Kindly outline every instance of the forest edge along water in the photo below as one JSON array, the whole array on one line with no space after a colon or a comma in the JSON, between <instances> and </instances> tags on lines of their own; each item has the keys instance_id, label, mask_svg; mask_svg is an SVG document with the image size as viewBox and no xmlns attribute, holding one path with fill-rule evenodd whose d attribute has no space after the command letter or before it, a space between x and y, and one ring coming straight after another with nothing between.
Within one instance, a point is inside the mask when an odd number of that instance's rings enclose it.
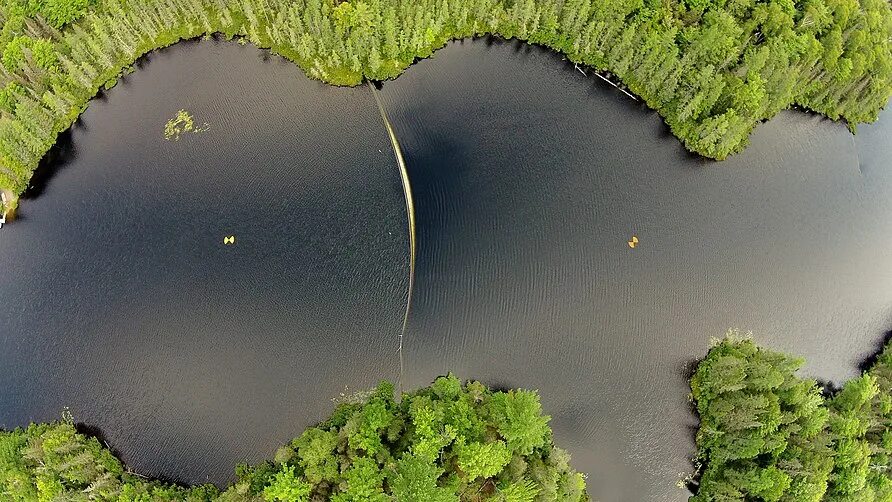
<instances>
[{"instance_id":1,"label":"forest edge along water","mask_svg":"<svg viewBox=\"0 0 892 502\"><path fill-rule=\"evenodd\" d=\"M718 160L743 149L755 125L796 104L844 121L853 129L857 123L874 121L892 93L892 8L885 0L862 0L853 8L831 8L823 2L770 7L751 1L726 5L721 2L691 1L663 4L614 0L607 2L543 0L522 1L484 0L338 2L311 0L296 3L285 0L241 0L223 3L215 0L146 0L136 3L105 2L68 4L46 3L9 4L1 13L4 20L0 137L0 186L20 195L43 156L101 89L111 89L141 55L183 40L222 32L227 38L241 37L299 64L311 77L338 85L359 85L364 81L395 78L418 59L427 57L450 41L488 34L540 44L562 53L572 61L610 72L663 116L671 131L691 150Z\"/></svg>"}]
</instances>

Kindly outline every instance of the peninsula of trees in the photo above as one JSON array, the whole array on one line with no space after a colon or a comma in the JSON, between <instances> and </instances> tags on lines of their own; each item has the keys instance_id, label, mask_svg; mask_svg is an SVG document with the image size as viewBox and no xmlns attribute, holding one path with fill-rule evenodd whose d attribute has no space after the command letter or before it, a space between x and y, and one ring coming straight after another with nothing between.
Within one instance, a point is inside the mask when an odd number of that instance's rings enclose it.
<instances>
[{"instance_id":1,"label":"peninsula of trees","mask_svg":"<svg viewBox=\"0 0 892 502\"><path fill-rule=\"evenodd\" d=\"M853 130L856 123L875 120L892 92L892 6L885 0L265 0L1 0L0 19L0 188L19 195L26 187L33 171L61 132L70 127L101 87L109 87L143 54L178 41L214 33L245 38L300 65L309 76L337 85L358 85L362 80L395 78L417 58L426 57L452 39L490 34L541 44L562 52L570 59L614 75L661 114L686 147L705 156L720 159L743 148L754 125L793 105L845 120Z\"/></svg>"},{"instance_id":2,"label":"peninsula of trees","mask_svg":"<svg viewBox=\"0 0 892 502\"><path fill-rule=\"evenodd\" d=\"M335 502L369 502L406 501L453 502L475 501L510 502L588 501L583 476L569 468L569 454L553 446L548 416L543 416L537 393L523 390L494 392L477 382L462 383L452 375L438 379L430 386L406 395L396 403L392 384L383 383L362 399L340 404L328 420L310 429L275 453L275 460L255 466L238 466L238 480L223 492L212 486L184 487L149 481L130 472L98 440L78 433L71 420L50 424L40 424L0 434L0 499L15 502L51 501L164 502L303 502L329 500Z\"/></svg>"},{"instance_id":3,"label":"peninsula of trees","mask_svg":"<svg viewBox=\"0 0 892 502\"><path fill-rule=\"evenodd\" d=\"M701 423L697 436L698 456L702 469L694 483L695 495L690 502L737 501L770 502L779 501L802 502L833 501L879 502L892 500L892 342L884 349L865 373L847 383L839 390L820 388L814 380L798 377L796 371L803 361L758 347L751 340L732 337L718 342L699 365L691 381L692 394Z\"/></svg>"}]
</instances>

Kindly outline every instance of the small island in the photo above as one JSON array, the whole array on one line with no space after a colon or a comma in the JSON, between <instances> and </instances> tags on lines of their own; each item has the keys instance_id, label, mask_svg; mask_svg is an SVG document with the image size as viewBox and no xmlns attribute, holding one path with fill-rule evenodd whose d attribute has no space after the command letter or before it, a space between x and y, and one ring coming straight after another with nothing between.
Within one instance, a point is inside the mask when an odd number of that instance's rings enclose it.
<instances>
[{"instance_id":1,"label":"small island","mask_svg":"<svg viewBox=\"0 0 892 502\"><path fill-rule=\"evenodd\" d=\"M188 111L184 109L180 109L175 116L167 121L164 128L164 139L167 140L179 141L181 136L186 133L195 134L208 131L209 127L206 123L200 126L196 126L193 115Z\"/></svg>"}]
</instances>

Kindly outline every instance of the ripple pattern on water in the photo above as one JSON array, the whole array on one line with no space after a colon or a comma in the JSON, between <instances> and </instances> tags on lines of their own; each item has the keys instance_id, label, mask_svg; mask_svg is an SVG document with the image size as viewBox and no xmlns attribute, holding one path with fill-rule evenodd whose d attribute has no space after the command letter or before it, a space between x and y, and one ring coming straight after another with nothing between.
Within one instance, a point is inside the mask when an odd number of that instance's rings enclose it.
<instances>
[{"instance_id":1,"label":"ripple pattern on water","mask_svg":"<svg viewBox=\"0 0 892 502\"><path fill-rule=\"evenodd\" d=\"M597 500L684 500L688 494L674 485L680 473L689 471L696 418L690 413L686 378L695 360L705 354L711 336L722 336L730 326L754 331L761 343L808 358L807 374L838 382L855 374L859 360L873 351L892 322L892 149L892 115L862 129L855 141L842 125L803 114L785 113L757 129L748 150L720 164L685 153L656 115L547 51L508 43L466 42L453 44L384 86L382 95L407 158L415 192L419 232L418 291L407 350L409 382L417 386L448 370L498 386L540 388L545 409L552 413L557 443L570 447L576 468L589 473L590 491ZM641 240L634 250L626 244L632 234Z\"/></svg>"}]
</instances>

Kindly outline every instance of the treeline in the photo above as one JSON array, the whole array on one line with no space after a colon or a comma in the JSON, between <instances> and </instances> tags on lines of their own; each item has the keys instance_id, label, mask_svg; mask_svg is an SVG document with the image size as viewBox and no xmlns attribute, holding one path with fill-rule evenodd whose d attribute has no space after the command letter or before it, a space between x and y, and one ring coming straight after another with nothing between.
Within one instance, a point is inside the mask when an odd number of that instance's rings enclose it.
<instances>
[{"instance_id":1,"label":"treeline","mask_svg":"<svg viewBox=\"0 0 892 502\"><path fill-rule=\"evenodd\" d=\"M394 400L392 384L383 383L363 401L340 404L328 420L308 430L275 453L275 461L237 468L238 481L222 492L212 485L187 488L148 480L129 472L97 439L79 434L70 420L0 433L0 499L19 502L48 501L182 502L315 501L353 502L422 501L500 501L505 502L588 501L583 477L569 467L569 454L553 446L548 416L543 416L537 393L523 390L495 393L476 381L463 385L453 376L438 378L431 386Z\"/></svg>"},{"instance_id":2,"label":"treeline","mask_svg":"<svg viewBox=\"0 0 892 502\"><path fill-rule=\"evenodd\" d=\"M703 465L691 502L732 501L842 501L879 502L892 500L892 353L892 343L886 347L869 370L836 392L820 388L814 380L797 377L796 372L803 361L758 347L751 340L732 337L718 342L699 365L690 383L701 423L697 436L698 460Z\"/></svg>"},{"instance_id":3,"label":"treeline","mask_svg":"<svg viewBox=\"0 0 892 502\"><path fill-rule=\"evenodd\" d=\"M310 76L338 85L356 85L364 79L385 79L397 76L417 58L426 57L451 39L491 34L542 44L566 53L570 59L612 73L661 114L690 150L718 160L743 148L754 125L791 105L801 106L853 124L874 120L892 91L892 6L884 0L240 0L2 0L0 42L0 186L21 194L37 164L60 132L69 127L100 88L113 86L118 76L144 52L211 32L244 37L299 64Z\"/></svg>"}]
</instances>

